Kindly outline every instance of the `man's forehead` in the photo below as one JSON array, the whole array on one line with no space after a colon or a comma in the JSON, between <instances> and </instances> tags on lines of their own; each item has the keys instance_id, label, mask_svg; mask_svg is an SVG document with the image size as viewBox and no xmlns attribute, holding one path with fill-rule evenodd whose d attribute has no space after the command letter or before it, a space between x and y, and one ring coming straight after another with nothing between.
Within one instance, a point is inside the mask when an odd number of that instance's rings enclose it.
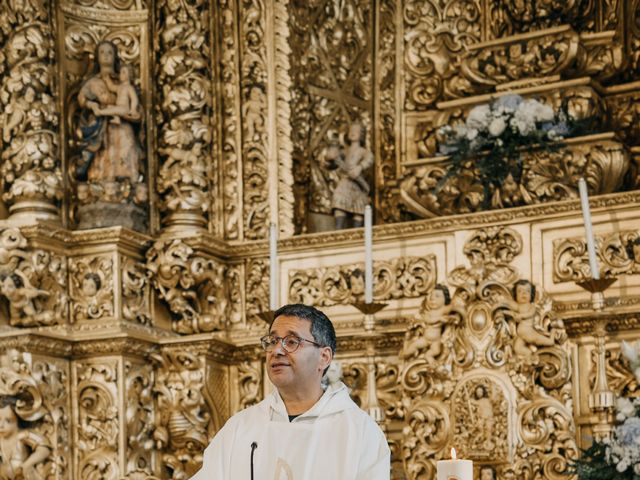
<instances>
[{"instance_id":1,"label":"man's forehead","mask_svg":"<svg viewBox=\"0 0 640 480\"><path fill-rule=\"evenodd\" d=\"M284 316L284 315L276 318L273 322L270 328L270 332L279 331L279 333L284 333L281 331L290 332L310 331L311 322L305 319L293 316Z\"/></svg>"}]
</instances>

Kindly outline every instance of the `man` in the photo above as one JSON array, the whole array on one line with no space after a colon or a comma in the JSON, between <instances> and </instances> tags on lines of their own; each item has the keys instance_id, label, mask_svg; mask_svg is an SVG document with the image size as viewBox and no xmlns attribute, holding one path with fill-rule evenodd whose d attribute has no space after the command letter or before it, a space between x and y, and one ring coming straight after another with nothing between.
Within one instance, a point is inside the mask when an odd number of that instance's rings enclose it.
<instances>
[{"instance_id":1,"label":"man","mask_svg":"<svg viewBox=\"0 0 640 480\"><path fill-rule=\"evenodd\" d=\"M390 452L383 433L374 421L352 401L344 384L339 382L322 391L321 380L332 360L336 347L336 335L331 321L321 312L315 308L299 304L285 306L276 311L269 333L260 339L266 354L266 366L269 378L277 390L261 402L234 415L217 434L205 451L203 467L192 480L326 480L388 480L390 476Z\"/></svg>"}]
</instances>

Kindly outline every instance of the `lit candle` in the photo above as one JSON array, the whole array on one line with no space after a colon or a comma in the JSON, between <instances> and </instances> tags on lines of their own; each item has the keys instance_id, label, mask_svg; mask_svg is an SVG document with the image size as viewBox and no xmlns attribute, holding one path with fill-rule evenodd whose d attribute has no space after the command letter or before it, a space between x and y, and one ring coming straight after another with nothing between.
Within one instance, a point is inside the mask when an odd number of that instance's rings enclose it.
<instances>
[{"instance_id":1,"label":"lit candle","mask_svg":"<svg viewBox=\"0 0 640 480\"><path fill-rule=\"evenodd\" d=\"M270 223L270 230L269 242L270 252L270 290L269 305L271 311L276 311L278 304L278 290L277 285L278 281L277 238L277 228L275 223Z\"/></svg>"},{"instance_id":2,"label":"lit candle","mask_svg":"<svg viewBox=\"0 0 640 480\"><path fill-rule=\"evenodd\" d=\"M473 480L473 462L470 460L460 460L456 459L456 453L455 448L451 448L451 460L441 460L436 463L437 473L437 480Z\"/></svg>"},{"instance_id":3,"label":"lit candle","mask_svg":"<svg viewBox=\"0 0 640 480\"><path fill-rule=\"evenodd\" d=\"M373 302L373 277L372 242L372 210L370 205L366 205L364 213L364 229L365 251L365 303L369 304Z\"/></svg>"},{"instance_id":4,"label":"lit candle","mask_svg":"<svg viewBox=\"0 0 640 480\"><path fill-rule=\"evenodd\" d=\"M579 183L579 190L582 210L587 246L590 269L592 278L596 280L600 278L598 262L596 257L595 244L594 240L587 188L584 178L580 178Z\"/></svg>"}]
</instances>

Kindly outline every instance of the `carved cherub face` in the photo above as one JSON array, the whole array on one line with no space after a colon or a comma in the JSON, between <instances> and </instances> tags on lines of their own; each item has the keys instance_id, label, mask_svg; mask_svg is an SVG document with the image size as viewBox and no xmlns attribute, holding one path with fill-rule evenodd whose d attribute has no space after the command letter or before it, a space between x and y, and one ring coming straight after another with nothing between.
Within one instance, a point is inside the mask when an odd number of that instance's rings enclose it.
<instances>
[{"instance_id":1,"label":"carved cherub face","mask_svg":"<svg viewBox=\"0 0 640 480\"><path fill-rule=\"evenodd\" d=\"M7 405L7 406L0 408L0 438L8 438L15 434L18 430L18 419L11 406Z\"/></svg>"},{"instance_id":2,"label":"carved cherub face","mask_svg":"<svg viewBox=\"0 0 640 480\"><path fill-rule=\"evenodd\" d=\"M127 65L124 65L120 68L119 77L120 82L124 83L128 83L130 82L131 74L131 67Z\"/></svg>"},{"instance_id":3,"label":"carved cherub face","mask_svg":"<svg viewBox=\"0 0 640 480\"><path fill-rule=\"evenodd\" d=\"M430 293L427 302L427 307L430 309L437 309L443 307L445 304L445 294L441 289L435 288Z\"/></svg>"},{"instance_id":4,"label":"carved cherub face","mask_svg":"<svg viewBox=\"0 0 640 480\"><path fill-rule=\"evenodd\" d=\"M527 283L517 284L515 291L515 299L518 304L526 304L531 302L531 285Z\"/></svg>"},{"instance_id":5,"label":"carved cherub face","mask_svg":"<svg viewBox=\"0 0 640 480\"><path fill-rule=\"evenodd\" d=\"M494 480L495 476L494 475L493 469L489 467L485 467L481 469L480 476L480 480Z\"/></svg>"},{"instance_id":6,"label":"carved cherub face","mask_svg":"<svg viewBox=\"0 0 640 480\"><path fill-rule=\"evenodd\" d=\"M98 284L98 282L93 274L88 274L83 277L81 289L82 293L87 296L91 297L96 295L100 287Z\"/></svg>"},{"instance_id":7,"label":"carved cherub face","mask_svg":"<svg viewBox=\"0 0 640 480\"><path fill-rule=\"evenodd\" d=\"M9 274L2 282L2 293L3 293L8 296L14 292L17 288L17 287L13 278Z\"/></svg>"},{"instance_id":8,"label":"carved cherub face","mask_svg":"<svg viewBox=\"0 0 640 480\"><path fill-rule=\"evenodd\" d=\"M361 137L362 131L362 126L358 123L356 122L351 125L349 129L347 138L351 143L359 142Z\"/></svg>"}]
</instances>

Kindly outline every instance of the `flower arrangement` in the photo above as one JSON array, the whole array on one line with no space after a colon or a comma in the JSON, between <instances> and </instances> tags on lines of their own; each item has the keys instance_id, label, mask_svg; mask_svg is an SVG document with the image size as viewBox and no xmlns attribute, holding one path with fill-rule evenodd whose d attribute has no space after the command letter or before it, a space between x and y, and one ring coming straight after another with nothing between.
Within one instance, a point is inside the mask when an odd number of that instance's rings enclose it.
<instances>
[{"instance_id":1,"label":"flower arrangement","mask_svg":"<svg viewBox=\"0 0 640 480\"><path fill-rule=\"evenodd\" d=\"M612 438L601 442L595 442L590 448L583 452L583 456L575 465L575 472L580 480L640 480L640 399L618 398L616 405L617 414L616 419L620 424L614 428ZM623 341L621 350L623 355L629 362L636 379L640 382L640 370L639 366L640 348L640 341L630 345Z\"/></svg>"},{"instance_id":2,"label":"flower arrangement","mask_svg":"<svg viewBox=\"0 0 640 480\"><path fill-rule=\"evenodd\" d=\"M553 108L534 99L524 99L518 95L507 95L498 98L489 104L485 104L474 107L469 113L465 122L454 127L448 125L440 128L439 133L441 139L439 153L450 156L450 164L448 170L436 187L436 193L450 177L459 173L461 168L476 165L485 193L485 200L489 199L491 188L500 186L509 175L518 183L522 175L522 164L521 153L523 149L550 149L554 143L560 140L569 133L567 115L561 110L557 115Z\"/></svg>"}]
</instances>

